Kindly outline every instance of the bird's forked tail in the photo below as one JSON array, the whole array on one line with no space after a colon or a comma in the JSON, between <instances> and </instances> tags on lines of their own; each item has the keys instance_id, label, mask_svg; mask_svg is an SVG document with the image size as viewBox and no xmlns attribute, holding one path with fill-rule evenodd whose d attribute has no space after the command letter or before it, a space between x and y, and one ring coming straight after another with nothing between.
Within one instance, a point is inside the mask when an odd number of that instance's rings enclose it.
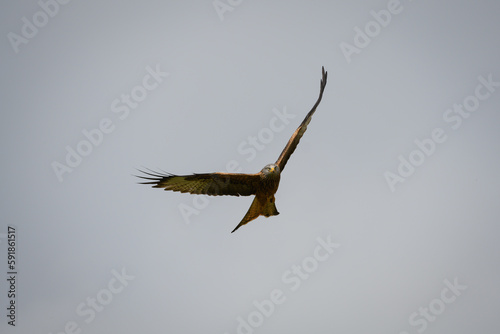
<instances>
[{"instance_id":1,"label":"bird's forked tail","mask_svg":"<svg viewBox=\"0 0 500 334\"><path fill-rule=\"evenodd\" d=\"M238 228L242 226L255 219L261 215L267 217L280 214L279 213L275 205L275 200L274 195L269 198L260 199L256 195L249 209L246 214L241 221L231 233L235 232Z\"/></svg>"}]
</instances>

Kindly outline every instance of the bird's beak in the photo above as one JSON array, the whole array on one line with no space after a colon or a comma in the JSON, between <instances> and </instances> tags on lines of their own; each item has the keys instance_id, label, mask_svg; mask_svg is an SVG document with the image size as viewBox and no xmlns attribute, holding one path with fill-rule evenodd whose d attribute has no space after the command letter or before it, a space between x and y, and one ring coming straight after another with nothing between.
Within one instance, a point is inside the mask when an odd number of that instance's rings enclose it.
<instances>
[{"instance_id":1,"label":"bird's beak","mask_svg":"<svg viewBox=\"0 0 500 334\"><path fill-rule=\"evenodd\" d=\"M271 169L271 172L274 172L275 168L276 167L271 167L270 171Z\"/></svg>"}]
</instances>

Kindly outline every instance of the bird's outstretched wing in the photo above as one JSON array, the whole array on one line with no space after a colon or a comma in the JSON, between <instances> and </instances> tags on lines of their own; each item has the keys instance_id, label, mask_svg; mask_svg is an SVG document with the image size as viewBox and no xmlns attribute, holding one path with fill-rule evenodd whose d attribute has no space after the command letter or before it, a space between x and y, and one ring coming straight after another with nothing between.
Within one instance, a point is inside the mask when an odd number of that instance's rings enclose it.
<instances>
[{"instance_id":1,"label":"bird's outstretched wing","mask_svg":"<svg viewBox=\"0 0 500 334\"><path fill-rule=\"evenodd\" d=\"M289 140L287 144L281 153L276 163L280 168L281 172L282 172L288 160L296 148L301 138L306 130L309 123L316 109L321 101L322 97L327 81L327 73L322 66L322 78L320 84L320 91L319 96L316 102L312 108L303 121L294 133Z\"/></svg>"},{"instance_id":2,"label":"bird's outstretched wing","mask_svg":"<svg viewBox=\"0 0 500 334\"><path fill-rule=\"evenodd\" d=\"M189 175L175 175L167 173L159 173L152 171L139 171L146 175L137 176L147 181L140 184L152 184L154 188L162 188L169 190L185 193L197 194L214 195L248 196L256 193L260 178L259 174L220 173L195 174Z\"/></svg>"}]
</instances>

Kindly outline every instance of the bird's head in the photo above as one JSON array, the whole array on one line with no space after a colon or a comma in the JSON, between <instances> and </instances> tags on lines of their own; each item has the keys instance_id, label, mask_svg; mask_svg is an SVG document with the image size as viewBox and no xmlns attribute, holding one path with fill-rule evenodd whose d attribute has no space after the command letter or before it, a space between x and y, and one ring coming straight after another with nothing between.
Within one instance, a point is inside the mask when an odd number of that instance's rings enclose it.
<instances>
[{"instance_id":1,"label":"bird's head","mask_svg":"<svg viewBox=\"0 0 500 334\"><path fill-rule=\"evenodd\" d=\"M265 176L278 175L280 174L280 169L278 165L274 164L267 164L261 171Z\"/></svg>"}]
</instances>

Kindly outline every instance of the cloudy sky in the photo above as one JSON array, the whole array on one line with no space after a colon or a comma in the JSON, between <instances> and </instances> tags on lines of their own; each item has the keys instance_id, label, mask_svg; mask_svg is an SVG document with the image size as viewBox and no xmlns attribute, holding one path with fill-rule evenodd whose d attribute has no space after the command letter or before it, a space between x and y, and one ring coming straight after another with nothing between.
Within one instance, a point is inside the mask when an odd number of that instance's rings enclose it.
<instances>
[{"instance_id":1,"label":"cloudy sky","mask_svg":"<svg viewBox=\"0 0 500 334\"><path fill-rule=\"evenodd\" d=\"M500 4L496 1L365 0L361 1L100 1L33 0L2 3L1 30L0 149L2 154L0 244L0 332L5 333L326 333L497 333L500 307L499 229L500 51ZM137 184L137 168L148 168L182 174L235 170L252 174L275 160L317 98L322 65L330 73L324 98L283 175L275 200L280 216L261 217L231 234L251 204L252 197L209 197L167 192Z\"/></svg>"}]
</instances>

